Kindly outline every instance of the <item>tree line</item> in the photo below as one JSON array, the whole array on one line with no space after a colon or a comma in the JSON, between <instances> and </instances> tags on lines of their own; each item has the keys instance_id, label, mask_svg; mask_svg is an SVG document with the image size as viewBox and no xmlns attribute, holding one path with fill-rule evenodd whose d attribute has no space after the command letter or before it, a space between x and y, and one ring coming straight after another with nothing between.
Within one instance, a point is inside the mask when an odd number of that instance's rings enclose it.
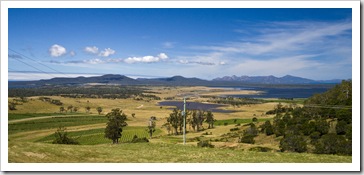
<instances>
[{"instance_id":1,"label":"tree line","mask_svg":"<svg viewBox=\"0 0 364 175\"><path fill-rule=\"evenodd\" d=\"M160 99L159 97L152 94L152 92L140 87L122 86L48 86L44 87L32 88L10 88L8 92L9 92L9 97L20 97L43 96L59 96L73 98L100 98L117 99L136 98L143 99L141 98L156 99ZM144 93L150 93L148 94L142 94Z\"/></svg>"},{"instance_id":2,"label":"tree line","mask_svg":"<svg viewBox=\"0 0 364 175\"><path fill-rule=\"evenodd\" d=\"M214 128L214 122L216 121L212 112L211 111L199 110L186 110L186 125L189 125L189 128L193 130L194 132L198 132L204 130L203 124L204 122L208 123L208 129L213 128ZM174 135L182 134L183 130L183 124L184 116L183 111L176 108L172 112L167 119L167 121L162 127L166 128L168 132L168 134L176 134Z\"/></svg>"}]
</instances>

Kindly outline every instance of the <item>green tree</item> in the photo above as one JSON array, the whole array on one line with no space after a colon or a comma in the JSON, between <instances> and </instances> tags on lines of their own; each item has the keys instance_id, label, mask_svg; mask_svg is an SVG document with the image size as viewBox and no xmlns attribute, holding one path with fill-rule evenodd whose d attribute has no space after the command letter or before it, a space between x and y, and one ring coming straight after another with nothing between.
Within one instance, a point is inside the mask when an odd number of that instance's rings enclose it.
<instances>
[{"instance_id":1,"label":"green tree","mask_svg":"<svg viewBox=\"0 0 364 175\"><path fill-rule=\"evenodd\" d=\"M181 122L182 124L182 121L180 121L179 113L180 113L178 109L174 109L170 115L167 119L167 122L170 123L170 124L174 130L174 134L177 135L178 135L178 128Z\"/></svg>"},{"instance_id":2,"label":"green tree","mask_svg":"<svg viewBox=\"0 0 364 175\"><path fill-rule=\"evenodd\" d=\"M101 108L103 107L97 107L98 114L100 115L103 109Z\"/></svg>"},{"instance_id":3,"label":"green tree","mask_svg":"<svg viewBox=\"0 0 364 175\"><path fill-rule=\"evenodd\" d=\"M125 122L127 118L127 116L118 108L116 109L112 109L112 111L107 114L106 115L106 116L108 119L107 125L105 129L105 138L111 139L113 142L113 144L117 144L122 135L123 127L127 126L127 123Z\"/></svg>"},{"instance_id":4,"label":"green tree","mask_svg":"<svg viewBox=\"0 0 364 175\"><path fill-rule=\"evenodd\" d=\"M155 129L156 124L155 120L156 118L152 116L152 118L151 116L148 122L147 130L149 134L149 135L151 139L153 134L156 130Z\"/></svg>"},{"instance_id":5,"label":"green tree","mask_svg":"<svg viewBox=\"0 0 364 175\"><path fill-rule=\"evenodd\" d=\"M214 128L214 123L215 121L214 116L211 111L207 111L206 118L206 122L209 124L208 129L213 128Z\"/></svg>"}]
</instances>

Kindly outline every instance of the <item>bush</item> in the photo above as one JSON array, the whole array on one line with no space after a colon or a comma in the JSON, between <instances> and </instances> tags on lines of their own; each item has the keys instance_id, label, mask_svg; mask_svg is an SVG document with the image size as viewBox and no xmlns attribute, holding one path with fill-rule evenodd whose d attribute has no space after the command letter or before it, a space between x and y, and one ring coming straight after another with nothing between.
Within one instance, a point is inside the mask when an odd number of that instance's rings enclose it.
<instances>
[{"instance_id":1,"label":"bush","mask_svg":"<svg viewBox=\"0 0 364 175\"><path fill-rule=\"evenodd\" d=\"M302 153L307 151L307 144L305 139L304 136L300 135L286 135L280 142L280 148L282 152L286 151L297 152Z\"/></svg>"},{"instance_id":2,"label":"bush","mask_svg":"<svg viewBox=\"0 0 364 175\"><path fill-rule=\"evenodd\" d=\"M235 128L231 128L230 131L238 131L240 129L236 127Z\"/></svg>"},{"instance_id":3,"label":"bush","mask_svg":"<svg viewBox=\"0 0 364 175\"><path fill-rule=\"evenodd\" d=\"M250 151L265 152L270 152L274 149L266 147L262 147L258 146L259 147L253 147L248 150Z\"/></svg>"},{"instance_id":4,"label":"bush","mask_svg":"<svg viewBox=\"0 0 364 175\"><path fill-rule=\"evenodd\" d=\"M207 141L199 141L197 144L198 147L205 147L214 148L214 144L213 146L209 141L205 140Z\"/></svg>"},{"instance_id":5,"label":"bush","mask_svg":"<svg viewBox=\"0 0 364 175\"><path fill-rule=\"evenodd\" d=\"M131 142L132 143L146 142L150 142L149 141L146 137L138 138L137 134L136 136L135 134Z\"/></svg>"},{"instance_id":6,"label":"bush","mask_svg":"<svg viewBox=\"0 0 364 175\"><path fill-rule=\"evenodd\" d=\"M258 130L256 126L254 125L256 124L250 123L250 127L249 127L244 131L244 135L250 135L257 136L258 134Z\"/></svg>"},{"instance_id":7,"label":"bush","mask_svg":"<svg viewBox=\"0 0 364 175\"><path fill-rule=\"evenodd\" d=\"M252 122L258 122L258 120L255 116L253 119L252 117Z\"/></svg>"},{"instance_id":8,"label":"bush","mask_svg":"<svg viewBox=\"0 0 364 175\"><path fill-rule=\"evenodd\" d=\"M318 154L334 154L347 155L351 155L352 153L352 145L351 141L347 141L344 136L340 135L336 135L336 134L331 133L329 134L323 135L314 146L315 146L315 148L314 152Z\"/></svg>"},{"instance_id":9,"label":"bush","mask_svg":"<svg viewBox=\"0 0 364 175\"><path fill-rule=\"evenodd\" d=\"M318 139L322 138L321 137L321 133L316 131L310 134L311 142L313 144L317 143Z\"/></svg>"},{"instance_id":10,"label":"bush","mask_svg":"<svg viewBox=\"0 0 364 175\"><path fill-rule=\"evenodd\" d=\"M13 103L10 103L8 107L9 107L9 110L16 110L16 104L12 102Z\"/></svg>"},{"instance_id":11,"label":"bush","mask_svg":"<svg viewBox=\"0 0 364 175\"><path fill-rule=\"evenodd\" d=\"M337 135L344 135L346 134L347 126L347 122L346 122L342 120L340 122L339 120L336 126L336 131Z\"/></svg>"},{"instance_id":12,"label":"bush","mask_svg":"<svg viewBox=\"0 0 364 175\"><path fill-rule=\"evenodd\" d=\"M239 142L242 143L254 144L255 143L254 138L256 136L248 134L246 135L245 135L241 138L240 138Z\"/></svg>"},{"instance_id":13,"label":"bush","mask_svg":"<svg viewBox=\"0 0 364 175\"><path fill-rule=\"evenodd\" d=\"M261 130L261 132L265 133L267 136L272 135L274 134L273 130L273 126L271 124L269 120L267 121L262 125L260 126Z\"/></svg>"},{"instance_id":14,"label":"bush","mask_svg":"<svg viewBox=\"0 0 364 175\"><path fill-rule=\"evenodd\" d=\"M316 131L320 132L321 134L321 136L327 134L329 130L330 127L327 121L323 120L317 120L315 124L316 126Z\"/></svg>"},{"instance_id":15,"label":"bush","mask_svg":"<svg viewBox=\"0 0 364 175\"><path fill-rule=\"evenodd\" d=\"M55 140L51 143L56 144L73 144L75 145L80 143L75 140L69 137L68 138L68 133L66 132L66 128L62 127L59 127L55 133Z\"/></svg>"}]
</instances>

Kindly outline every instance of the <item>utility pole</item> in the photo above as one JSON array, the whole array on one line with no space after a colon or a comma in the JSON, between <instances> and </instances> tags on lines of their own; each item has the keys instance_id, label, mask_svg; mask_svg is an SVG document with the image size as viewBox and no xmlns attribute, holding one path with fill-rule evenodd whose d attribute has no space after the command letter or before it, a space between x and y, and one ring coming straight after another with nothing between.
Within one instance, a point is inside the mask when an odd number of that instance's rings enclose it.
<instances>
[{"instance_id":1,"label":"utility pole","mask_svg":"<svg viewBox=\"0 0 364 175\"><path fill-rule=\"evenodd\" d=\"M184 96L184 103L183 118L183 143L185 146L186 142L186 100Z\"/></svg>"}]
</instances>

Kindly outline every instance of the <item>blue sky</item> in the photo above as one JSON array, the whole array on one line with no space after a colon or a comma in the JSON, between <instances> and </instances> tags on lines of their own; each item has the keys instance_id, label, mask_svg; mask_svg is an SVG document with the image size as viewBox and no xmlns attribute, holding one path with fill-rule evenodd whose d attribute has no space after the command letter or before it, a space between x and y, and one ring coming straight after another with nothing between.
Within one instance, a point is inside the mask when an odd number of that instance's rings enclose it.
<instances>
[{"instance_id":1,"label":"blue sky","mask_svg":"<svg viewBox=\"0 0 364 175\"><path fill-rule=\"evenodd\" d=\"M258 9L185 9L168 9L9 9L8 27L9 47L9 80L46 79L58 76L64 77L101 75L102 74L120 74L132 77L168 77L176 75L206 79L212 79L218 77L235 75L240 76L244 75L255 76L273 75L280 77L288 74L317 80L336 79L347 79L352 77L352 32L351 9L313 8L303 9Z\"/></svg>"}]
</instances>

